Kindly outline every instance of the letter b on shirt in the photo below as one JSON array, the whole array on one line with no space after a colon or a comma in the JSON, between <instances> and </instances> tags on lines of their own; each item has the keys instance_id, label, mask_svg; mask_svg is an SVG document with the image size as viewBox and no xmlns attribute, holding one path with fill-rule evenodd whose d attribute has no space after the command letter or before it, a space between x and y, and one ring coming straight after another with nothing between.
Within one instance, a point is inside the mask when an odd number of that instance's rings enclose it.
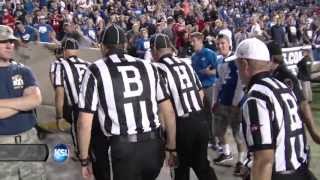
<instances>
[{"instance_id":1,"label":"letter b on shirt","mask_svg":"<svg viewBox=\"0 0 320 180\"><path fill-rule=\"evenodd\" d=\"M117 67L122 76L124 87L124 98L127 98L139 96L142 94L143 90L143 84L141 78L140 72L139 72L138 68L137 68L133 66L121 66Z\"/></svg>"}]
</instances>

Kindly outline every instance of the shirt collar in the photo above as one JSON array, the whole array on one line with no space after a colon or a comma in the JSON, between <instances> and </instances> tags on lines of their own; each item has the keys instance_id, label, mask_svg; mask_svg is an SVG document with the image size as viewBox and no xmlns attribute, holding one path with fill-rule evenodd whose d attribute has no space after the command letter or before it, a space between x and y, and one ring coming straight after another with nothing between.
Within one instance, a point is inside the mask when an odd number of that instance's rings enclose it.
<instances>
[{"instance_id":1,"label":"shirt collar","mask_svg":"<svg viewBox=\"0 0 320 180\"><path fill-rule=\"evenodd\" d=\"M159 62L163 61L164 58L171 58L173 55L171 53L167 53L167 54L162 55L160 58Z\"/></svg>"},{"instance_id":2,"label":"shirt collar","mask_svg":"<svg viewBox=\"0 0 320 180\"><path fill-rule=\"evenodd\" d=\"M271 73L268 71L263 71L265 72L261 72L256 74L251 78L247 87L247 90L249 90L255 83L264 78L267 77L271 76Z\"/></svg>"}]
</instances>

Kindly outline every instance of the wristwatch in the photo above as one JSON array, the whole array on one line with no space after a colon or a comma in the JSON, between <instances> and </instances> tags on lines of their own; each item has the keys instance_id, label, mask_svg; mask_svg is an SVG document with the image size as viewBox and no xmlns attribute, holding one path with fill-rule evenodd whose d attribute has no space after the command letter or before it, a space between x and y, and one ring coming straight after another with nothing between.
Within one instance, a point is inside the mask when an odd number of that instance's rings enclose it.
<instances>
[{"instance_id":1,"label":"wristwatch","mask_svg":"<svg viewBox=\"0 0 320 180\"><path fill-rule=\"evenodd\" d=\"M80 163L82 167L88 166L90 162L90 159L88 158L84 158L86 159L80 159Z\"/></svg>"}]
</instances>

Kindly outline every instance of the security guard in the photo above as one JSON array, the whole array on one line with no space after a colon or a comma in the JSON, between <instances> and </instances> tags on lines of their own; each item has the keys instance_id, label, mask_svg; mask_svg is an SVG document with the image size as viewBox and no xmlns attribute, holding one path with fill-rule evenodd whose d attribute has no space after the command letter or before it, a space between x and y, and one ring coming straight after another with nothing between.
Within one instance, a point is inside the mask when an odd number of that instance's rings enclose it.
<instances>
[{"instance_id":1,"label":"security guard","mask_svg":"<svg viewBox=\"0 0 320 180\"><path fill-rule=\"evenodd\" d=\"M200 180L212 180L217 179L215 173L209 164L207 157L207 146L209 138L209 133L207 117L202 103L203 95L201 84L193 70L192 67L179 59L173 56L172 45L167 35L161 34L155 34L150 41L152 54L160 73L168 83L169 90L171 97L171 101L175 108L177 123L176 122L177 130L177 152L179 161L179 165L175 170L175 180L189 180L190 171L189 172L191 166L199 179ZM172 150L168 149L168 151L176 151Z\"/></svg>"},{"instance_id":2,"label":"security guard","mask_svg":"<svg viewBox=\"0 0 320 180\"><path fill-rule=\"evenodd\" d=\"M158 113L159 109L164 120L167 133L167 137L166 148L172 150L176 148L175 139L175 119L174 112L167 93L165 86L156 69L152 64L137 59L124 53L125 34L121 28L116 25L111 25L103 31L101 41L101 50L103 58L94 62L88 68L84 77L79 98L79 109L80 113L78 123L80 158L82 169L82 174L84 178L92 177L90 161L88 153L93 115L97 111L101 128L105 135L110 137L113 178L115 180L154 180L158 175L163 164L164 152L163 143L159 134L160 123ZM170 161L175 157L174 153L167 154Z\"/></svg>"},{"instance_id":3,"label":"security guard","mask_svg":"<svg viewBox=\"0 0 320 180\"><path fill-rule=\"evenodd\" d=\"M268 48L263 42L255 38L251 38L245 40L240 43L236 51L235 56L239 70L239 74L246 87L246 98L242 106L243 127L243 131L247 144L249 153L253 156L251 171L251 180L306 180L309 176L309 172L306 164L307 160L306 146L307 146L303 123L298 112L298 105L291 89L275 78L270 73L270 57Z\"/></svg>"},{"instance_id":4,"label":"security guard","mask_svg":"<svg viewBox=\"0 0 320 180\"><path fill-rule=\"evenodd\" d=\"M320 132L317 128L315 122L309 103L309 102L304 96L304 94L300 84L296 76L295 76L288 70L286 65L284 63L281 47L275 42L271 42L269 43L268 44L268 48L270 53L272 72L273 70L273 76L279 80L280 81L286 84L288 87L292 89L297 99L297 102L299 106L302 119L306 126L312 138L316 143L320 144Z\"/></svg>"},{"instance_id":5,"label":"security guard","mask_svg":"<svg viewBox=\"0 0 320 180\"><path fill-rule=\"evenodd\" d=\"M14 42L18 39L13 35L13 31L9 26L0 25L0 80L1 84L0 89L0 144L38 144L40 143L34 126L36 125L36 118L33 110L41 104L42 97L36 80L32 72L28 67L18 64L10 63L10 59L13 57L14 49ZM27 180L46 180L45 170L43 164L38 162L0 162L0 180L12 180L16 179Z\"/></svg>"},{"instance_id":6,"label":"security guard","mask_svg":"<svg viewBox=\"0 0 320 180\"><path fill-rule=\"evenodd\" d=\"M64 56L63 60L62 57L59 62L56 63L56 68L54 77L55 79L56 103L57 121L59 122L64 116L62 107L66 104L71 108L70 115L71 113L72 137L74 142L75 150L76 155L78 156L77 131L76 125L76 121L78 118L78 105L79 101L78 97L80 92L80 87L84 74L89 63L83 60L78 57L79 48L78 43L75 39L67 38L62 41L62 47ZM91 131L93 138L91 142L91 157L93 160L93 172L97 180L109 180L110 176L108 154L108 146L109 148L108 140L103 134L95 117L94 119L93 127ZM67 99L67 102L64 102L64 99ZM102 145L106 148L101 148Z\"/></svg>"}]
</instances>

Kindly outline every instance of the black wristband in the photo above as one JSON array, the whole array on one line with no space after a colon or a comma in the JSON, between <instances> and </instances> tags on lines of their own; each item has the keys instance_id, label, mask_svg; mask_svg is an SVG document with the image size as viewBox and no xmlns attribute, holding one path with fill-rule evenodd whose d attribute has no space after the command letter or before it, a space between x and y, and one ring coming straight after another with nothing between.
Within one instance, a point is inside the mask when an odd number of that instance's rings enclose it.
<instances>
[{"instance_id":1,"label":"black wristband","mask_svg":"<svg viewBox=\"0 0 320 180\"><path fill-rule=\"evenodd\" d=\"M64 118L59 116L55 118L57 119L56 120L62 119Z\"/></svg>"},{"instance_id":2,"label":"black wristband","mask_svg":"<svg viewBox=\"0 0 320 180\"><path fill-rule=\"evenodd\" d=\"M176 152L176 149L171 149L166 147L165 150L166 151L172 153L172 152Z\"/></svg>"},{"instance_id":3,"label":"black wristband","mask_svg":"<svg viewBox=\"0 0 320 180\"><path fill-rule=\"evenodd\" d=\"M90 162L90 159L88 158L84 158L86 159L80 159L80 163L82 167L88 166Z\"/></svg>"}]
</instances>

